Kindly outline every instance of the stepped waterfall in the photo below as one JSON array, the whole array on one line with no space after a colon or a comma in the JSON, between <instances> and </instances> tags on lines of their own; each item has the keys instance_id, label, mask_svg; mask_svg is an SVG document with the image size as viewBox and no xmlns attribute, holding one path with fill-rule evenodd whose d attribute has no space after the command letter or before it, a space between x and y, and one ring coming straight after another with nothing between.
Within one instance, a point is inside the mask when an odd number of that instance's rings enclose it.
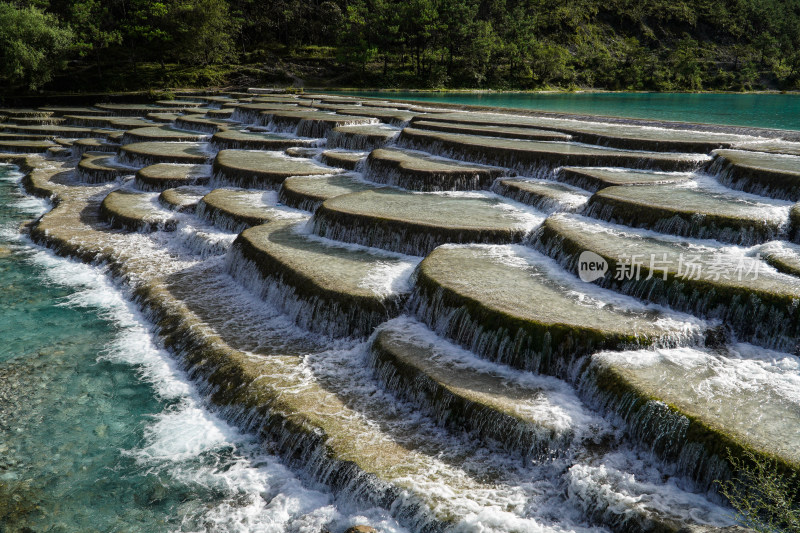
<instances>
[{"instance_id":1,"label":"stepped waterfall","mask_svg":"<svg viewBox=\"0 0 800 533\"><path fill-rule=\"evenodd\" d=\"M240 495L221 505L166 504L165 513L183 517L173 529L185 532L228 513L248 530L340 533L357 523L388 532L744 532L720 483L741 483L740 461L767 461L782 476L800 475L800 203L800 145L776 130L660 124L543 113L413 105L378 99L255 91L247 92L192 92L167 103L103 104L82 108L0 109L0 170L40 207L18 238L38 254L90 271L133 311L159 362L181 379L173 413L203 417L205 427L223 428L226 459L204 457L244 473L227 487ZM0 493L23 490L22 479L0 473ZM49 522L28 510L16 519L32 531ZM269 491L257 484L266 464L272 477ZM174 447L188 440L176 419Z\"/></svg>"}]
</instances>

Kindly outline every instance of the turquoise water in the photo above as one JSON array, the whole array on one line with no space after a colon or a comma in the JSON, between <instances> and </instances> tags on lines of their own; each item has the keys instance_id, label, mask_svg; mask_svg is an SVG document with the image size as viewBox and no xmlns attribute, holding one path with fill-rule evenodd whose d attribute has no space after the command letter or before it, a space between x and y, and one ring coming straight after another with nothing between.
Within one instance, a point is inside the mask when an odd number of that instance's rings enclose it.
<instances>
[{"instance_id":1,"label":"turquoise water","mask_svg":"<svg viewBox=\"0 0 800 533\"><path fill-rule=\"evenodd\" d=\"M373 523L397 532L381 511L361 510L339 504L330 493L297 477L273 456L263 453L255 442L212 414L167 354L155 344L147 323L101 269L61 258L31 244L18 233L19 224L40 214L48 207L41 201L24 197L18 189L19 176L0 164L0 339L0 532L41 532L279 531L318 532L323 526L337 532L354 523Z\"/></svg>"},{"instance_id":2,"label":"turquoise water","mask_svg":"<svg viewBox=\"0 0 800 533\"><path fill-rule=\"evenodd\" d=\"M679 121L796 130L800 130L800 94L694 94L672 93L571 93L545 94L523 93L466 93L347 91L345 95L414 100L432 102L531 109L547 111Z\"/></svg>"}]
</instances>

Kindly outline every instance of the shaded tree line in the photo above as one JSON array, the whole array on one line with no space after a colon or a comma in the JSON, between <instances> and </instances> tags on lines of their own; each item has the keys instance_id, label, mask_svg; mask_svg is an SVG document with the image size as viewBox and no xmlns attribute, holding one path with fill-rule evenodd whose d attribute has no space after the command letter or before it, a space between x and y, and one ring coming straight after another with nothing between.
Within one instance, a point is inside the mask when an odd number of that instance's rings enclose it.
<instances>
[{"instance_id":1,"label":"shaded tree line","mask_svg":"<svg viewBox=\"0 0 800 533\"><path fill-rule=\"evenodd\" d=\"M44 86L59 70L91 69L97 80L122 65L134 72L143 65L202 67L213 65L255 65L284 60L290 70L292 62L310 58L337 64L346 74L335 80L336 84L411 87L487 87L500 88L587 87L636 90L756 89L763 88L800 89L800 0L275 0L31 0L0 3L0 75L6 84L33 89Z\"/></svg>"}]
</instances>

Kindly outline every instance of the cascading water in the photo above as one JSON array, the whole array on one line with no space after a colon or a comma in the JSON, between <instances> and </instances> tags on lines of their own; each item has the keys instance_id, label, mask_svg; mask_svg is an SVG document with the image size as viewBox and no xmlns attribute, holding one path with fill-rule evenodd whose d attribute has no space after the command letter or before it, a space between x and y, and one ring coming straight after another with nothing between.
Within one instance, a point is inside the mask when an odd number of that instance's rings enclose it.
<instances>
[{"instance_id":1,"label":"cascading water","mask_svg":"<svg viewBox=\"0 0 800 533\"><path fill-rule=\"evenodd\" d=\"M286 468L277 457L265 453L253 437L242 433L209 410L205 401L165 350L157 345L149 324L135 308L124 291L109 281L103 269L67 260L35 246L15 232L18 223L47 209L43 201L22 198L16 190L20 175L0 166L0 277L2 284L4 346L0 353L1 410L0 425L2 460L0 522L16 530L119 530L150 532L167 528L173 531L219 530L232 531L318 530L322 527L340 529L356 523L373 523L389 531L404 531L383 511L339 501L329 492L309 484Z\"/></svg>"},{"instance_id":2,"label":"cascading water","mask_svg":"<svg viewBox=\"0 0 800 533\"><path fill-rule=\"evenodd\" d=\"M248 190L192 190L183 203L179 189L144 194L137 180L90 186L72 172L76 159L34 158L25 163L27 190L57 199L54 209L29 229L33 240L100 266L80 266L18 239L0 262L25 252L34 280L50 274L63 312L70 313L75 336L93 337L85 354L66 341L70 358L50 347L0 363L0 380L31 398L30 405L57 405L73 420L87 421L78 431L59 433L53 450L34 423L40 408L17 408L31 437L10 436L8 471L19 472L23 440L43 472L82 464L76 501L104 486L106 497L92 511L60 519L81 529L90 524L142 523L142 532L158 521L177 531L208 530L342 532L350 524L369 524L383 531L602 532L676 531L682 526L721 528L735 523L714 482L733 476L724 446L736 454L772 450L790 470L796 455L797 357L769 349L790 350L793 336L792 278L769 267L762 284L742 288L729 280L710 280L706 292L654 276L620 284L607 278L585 283L571 223L593 226L585 243L614 275L617 265L603 247L614 238L691 253L708 248L730 262L754 260L759 249L666 235L685 231L662 222L646 231L597 219L615 219L600 207L589 207L593 219L571 214L592 203L588 190L601 190L619 176L588 176L584 192L559 168L563 154L584 158L568 164L609 164L685 171L640 173L628 178L692 188L689 178L735 203L766 205L778 231L759 237L752 231L742 240L717 229L714 237L742 244L785 238L788 203L755 199L688 172L710 160L708 156L601 149L585 144L546 143L463 134L438 144L413 133L399 135L376 120L303 109L321 98L300 96L237 108L231 117L350 150L392 145L401 170L357 161L364 155L333 152L315 162L311 151L278 145L296 138L249 137L243 129L230 136L273 150L228 148L217 154L193 143L121 150L121 160L137 166L159 162L215 163L211 187L235 184ZM34 529L51 526L61 488L0 472L0 492L12 483L26 496L0 514ZM469 177L444 188L489 188L494 191L411 192L402 187L431 191L467 167L483 173L479 183ZM58 373L79 383L47 392L27 385ZM609 145L632 133L608 126L602 137L581 140ZM673 147L693 135L662 131ZM657 141L649 137L626 147L655 149ZM170 232L152 220L153 213L170 217ZM461 162L404 150L411 145ZM103 476L110 464L125 476ZM584 128L595 132L607 127L595 121ZM65 408L63 397L78 398Z\"/></svg>"}]
</instances>

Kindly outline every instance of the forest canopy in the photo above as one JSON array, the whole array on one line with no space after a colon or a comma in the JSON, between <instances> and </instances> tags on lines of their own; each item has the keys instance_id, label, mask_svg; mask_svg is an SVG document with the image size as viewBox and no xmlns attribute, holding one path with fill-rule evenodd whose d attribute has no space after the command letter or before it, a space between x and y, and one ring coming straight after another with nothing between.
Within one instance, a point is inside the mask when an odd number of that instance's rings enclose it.
<instances>
[{"instance_id":1,"label":"forest canopy","mask_svg":"<svg viewBox=\"0 0 800 533\"><path fill-rule=\"evenodd\" d=\"M326 84L339 86L520 89L588 87L621 90L705 90L800 89L800 0L285 0L32 0L0 3L0 77L6 90L120 90L175 85L209 85L227 83L237 77L261 82Z\"/></svg>"}]
</instances>

